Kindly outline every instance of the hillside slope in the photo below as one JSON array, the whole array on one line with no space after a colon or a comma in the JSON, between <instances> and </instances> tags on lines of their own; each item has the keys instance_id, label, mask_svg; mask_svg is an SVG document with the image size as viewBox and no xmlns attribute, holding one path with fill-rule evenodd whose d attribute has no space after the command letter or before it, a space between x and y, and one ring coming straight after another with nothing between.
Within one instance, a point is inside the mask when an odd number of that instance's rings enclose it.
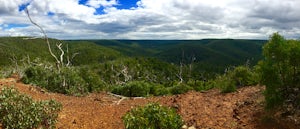
<instances>
[{"instance_id":1,"label":"hillside slope","mask_svg":"<svg viewBox=\"0 0 300 129\"><path fill-rule=\"evenodd\" d=\"M193 71L197 72L212 73L216 72L219 73L223 72L226 67L244 64L247 62L251 64L256 64L261 57L262 46L265 41L263 40L243 40L221 39L190 40L90 40L86 41L82 40L74 41L60 41L52 39L50 41L55 54L59 55L60 51L56 48L55 44L62 42L64 43L63 47L65 51L65 56L69 55L70 59L75 53L77 55L72 62L75 66L82 65L91 65L116 60L127 58L153 58L179 66L180 62L186 65L193 63ZM0 66L6 66L14 64L10 59L18 60L19 65L24 63L28 58L32 61L37 58L43 61L47 61L54 62L54 59L50 55L48 51L47 45L43 39L32 39L24 37L0 37ZM69 53L66 52L68 46Z\"/></svg>"},{"instance_id":2,"label":"hillside slope","mask_svg":"<svg viewBox=\"0 0 300 129\"><path fill-rule=\"evenodd\" d=\"M0 66L7 66L12 64L11 59L14 58L20 61L28 57L32 60L38 58L44 61L54 62L54 60L49 53L48 48L46 43L43 39L37 38L32 39L27 37L0 37ZM76 57L73 63L76 65L83 65L96 63L103 62L111 60L118 58L123 57L120 52L114 50L107 47L104 47L91 42L82 41L78 42L74 41L70 42L66 41L62 41L50 39L50 43L52 48L53 53L59 56L60 52L55 45L63 42L63 48L65 51L65 56L69 55L70 59L75 53L77 53ZM67 46L69 49L69 53L67 53Z\"/></svg>"},{"instance_id":3,"label":"hillside slope","mask_svg":"<svg viewBox=\"0 0 300 129\"><path fill-rule=\"evenodd\" d=\"M226 68L230 66L239 65L249 63L252 65L256 64L258 60L262 59L261 53L263 44L267 41L263 40L246 40L224 39L205 39L201 40L90 40L90 42L94 42L97 44L111 48L120 52L125 55L132 57L152 57L171 63L177 64L179 65L181 61L185 64L189 64L193 62L198 66L203 68L194 70L198 71L210 69L216 69L213 71L222 71Z\"/></svg>"}]
</instances>

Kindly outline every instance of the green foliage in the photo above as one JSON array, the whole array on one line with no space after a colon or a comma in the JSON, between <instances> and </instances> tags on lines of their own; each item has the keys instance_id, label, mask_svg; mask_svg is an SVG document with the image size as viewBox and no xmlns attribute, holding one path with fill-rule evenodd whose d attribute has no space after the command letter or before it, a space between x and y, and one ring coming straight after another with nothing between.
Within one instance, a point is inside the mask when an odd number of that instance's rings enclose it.
<instances>
[{"instance_id":1,"label":"green foliage","mask_svg":"<svg viewBox=\"0 0 300 129\"><path fill-rule=\"evenodd\" d=\"M223 72L224 68L234 65L240 64L247 60L251 59L250 62L254 63L261 58L260 54L262 44L266 41L254 40L235 40L227 39L223 40L211 39L187 41L185 40L169 40L165 41L153 40L101 40L79 41L64 41L62 48L65 50L69 49L65 52L64 59L66 61L68 56L71 61L71 67L66 67L58 72L55 68L54 64L50 65L42 62L54 62L53 57L49 54L47 46L42 39L32 39L24 37L4 37L0 39L0 66L10 66L13 70L6 71L3 76L7 76L12 73L26 71L22 80L26 83L34 84L49 90L49 91L72 95L83 95L89 92L95 92L114 89L114 92L126 90L133 91L133 87L141 90L142 85L138 86L126 86L130 82L147 82L149 87L144 90L148 91L140 94L134 93L134 96L160 95L184 93L191 89L198 91L207 90L215 87L216 82L211 80L219 73ZM224 84L233 87L232 83L238 86L254 84L256 79L246 77L249 69L240 69L235 71L236 75L230 75ZM189 85L187 86L173 85L178 80L179 68L179 63L183 63L181 76L183 79L182 85ZM52 46L54 55L60 53L55 44L58 40L50 39L50 45ZM41 56L43 60L31 61ZM112 86L121 84L126 84L125 86L113 87ZM131 93L125 92L126 94L130 96ZM297 57L297 52L293 54ZM15 62L10 61L14 58Z\"/></svg>"},{"instance_id":2,"label":"green foliage","mask_svg":"<svg viewBox=\"0 0 300 129\"><path fill-rule=\"evenodd\" d=\"M258 84L258 80L259 81L257 76L258 76L256 72L256 71L253 70L247 66L237 66L239 67L235 67L233 71L231 71L228 73L231 78L236 82L237 86L245 86L254 85Z\"/></svg>"},{"instance_id":3,"label":"green foliage","mask_svg":"<svg viewBox=\"0 0 300 129\"><path fill-rule=\"evenodd\" d=\"M171 88L170 90L171 94L182 94L187 92L193 89L193 88L185 84L178 84L172 87Z\"/></svg>"},{"instance_id":4,"label":"green foliage","mask_svg":"<svg viewBox=\"0 0 300 129\"><path fill-rule=\"evenodd\" d=\"M236 82L231 78L225 75L217 77L216 81L215 79L217 87L219 87L220 88L222 93L226 93L235 92L237 88L236 86Z\"/></svg>"},{"instance_id":5,"label":"green foliage","mask_svg":"<svg viewBox=\"0 0 300 129\"><path fill-rule=\"evenodd\" d=\"M212 80L205 81L193 80L189 80L187 83L187 85L191 87L196 91L206 91L215 87L215 83L214 85L215 82Z\"/></svg>"},{"instance_id":6,"label":"green foliage","mask_svg":"<svg viewBox=\"0 0 300 129\"><path fill-rule=\"evenodd\" d=\"M88 87L89 87L84 79L82 78L80 73L78 69L74 67L66 67L64 68L59 72L50 65L39 65L35 66L32 66L25 70L25 74L22 80L24 83L28 83L36 85L46 89L52 92L62 93L65 94L79 96L86 94L88 91Z\"/></svg>"},{"instance_id":7,"label":"green foliage","mask_svg":"<svg viewBox=\"0 0 300 129\"><path fill-rule=\"evenodd\" d=\"M287 40L282 36L275 32L270 38L268 43L263 47L263 52L264 60L258 63L258 67L260 74L261 80L260 80L262 84L266 85L265 96L268 108L272 108L280 106L285 102L289 101L293 102L294 107L300 104L296 101L300 99L300 94L298 93L300 86L300 41L296 40Z\"/></svg>"},{"instance_id":8,"label":"green foliage","mask_svg":"<svg viewBox=\"0 0 300 129\"><path fill-rule=\"evenodd\" d=\"M253 70L247 66L239 66L232 69L228 69L226 73L223 75L219 76L215 79L216 85L217 88L218 86L221 90L221 91L225 93L232 92L236 91L237 87L254 85L258 84L258 74Z\"/></svg>"},{"instance_id":9,"label":"green foliage","mask_svg":"<svg viewBox=\"0 0 300 129\"><path fill-rule=\"evenodd\" d=\"M125 114L122 118L126 129L179 129L183 126L183 121L181 117L173 110L169 108L161 106L161 105L154 103L150 103L152 104L149 104L144 107L140 107L132 109L131 111Z\"/></svg>"},{"instance_id":10,"label":"green foliage","mask_svg":"<svg viewBox=\"0 0 300 129\"><path fill-rule=\"evenodd\" d=\"M169 88L164 86L160 84L152 84L150 88L150 94L155 96L159 96L166 95L170 94L170 92Z\"/></svg>"},{"instance_id":11,"label":"green foliage","mask_svg":"<svg viewBox=\"0 0 300 129\"><path fill-rule=\"evenodd\" d=\"M107 89L107 85L102 79L101 81L101 76L98 74L92 71L91 69L87 68L81 68L80 71L80 75L84 81L85 81L88 88L88 91L91 92L97 92L102 91Z\"/></svg>"},{"instance_id":12,"label":"green foliage","mask_svg":"<svg viewBox=\"0 0 300 129\"><path fill-rule=\"evenodd\" d=\"M106 62L95 66L94 71L97 71L99 76L108 84L114 85L120 83L125 83L128 81L146 81L150 83L153 83L166 84L170 83L177 78L174 73L178 72L176 66L165 62L163 62L153 58L123 58L125 59L120 59L113 61Z\"/></svg>"},{"instance_id":13,"label":"green foliage","mask_svg":"<svg viewBox=\"0 0 300 129\"><path fill-rule=\"evenodd\" d=\"M69 51L65 53L64 59L66 62L66 57L69 56L71 60L71 64L74 66L91 65L108 64L110 69L111 64L107 63L112 61L114 66L119 67L119 60L126 58L130 58L130 66L126 65L127 61L123 61L124 65L133 69L131 72L134 79L141 77L140 80L145 80L157 83L167 82L168 83L175 80L174 76L175 72L173 71L174 66L178 73L178 64L181 62L185 64L183 74L184 80L192 79L197 80L200 76L205 75L205 77L213 78L216 73L222 73L224 68L234 65L242 64L246 60L251 59L251 63L254 64L261 58L261 46L266 41L254 40L246 40L216 39L194 40L191 41L185 40L105 40L75 41L61 41L50 39L50 44L52 47L55 54L61 53L56 47L55 43L60 42L64 42L62 47L65 51L68 45ZM14 65L10 59L15 58L18 64L20 65L27 61L41 56L45 62L54 62L53 57L49 54L47 46L43 39L31 39L27 37L2 37L0 40L0 66ZM146 72L140 73L134 72L135 68L139 68ZM136 62L140 64L140 66L134 66L134 60L136 57L140 59ZM163 71L162 73L157 72L160 66ZM144 60L142 59L153 58L156 60ZM150 76L146 79L148 72L151 72ZM192 71L189 66L193 62ZM107 83L109 79L103 78L106 83ZM157 77L152 75L155 74L159 75ZM143 63L148 61L147 65ZM181 54L184 50L184 55ZM75 53L75 58L72 58ZM193 61L193 56L196 60Z\"/></svg>"},{"instance_id":14,"label":"green foliage","mask_svg":"<svg viewBox=\"0 0 300 129\"><path fill-rule=\"evenodd\" d=\"M53 100L42 101L38 102L33 101L30 97L20 94L16 89L12 88L3 88L0 94L0 123L1 121L3 127L5 128L12 129L17 129L40 128L55 128L55 124L57 120L58 114L62 107L61 104Z\"/></svg>"},{"instance_id":15,"label":"green foliage","mask_svg":"<svg viewBox=\"0 0 300 129\"><path fill-rule=\"evenodd\" d=\"M117 86L112 90L112 94L113 93L126 96L129 97L142 97L149 96L150 90L150 84L142 81L134 81L132 82L128 82L127 84L119 86Z\"/></svg>"}]
</instances>

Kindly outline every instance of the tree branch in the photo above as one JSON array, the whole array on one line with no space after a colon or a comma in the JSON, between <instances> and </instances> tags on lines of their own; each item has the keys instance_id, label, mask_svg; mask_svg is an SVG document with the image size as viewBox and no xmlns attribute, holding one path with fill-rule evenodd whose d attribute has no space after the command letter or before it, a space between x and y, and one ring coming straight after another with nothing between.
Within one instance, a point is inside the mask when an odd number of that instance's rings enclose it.
<instances>
[{"instance_id":1,"label":"tree branch","mask_svg":"<svg viewBox=\"0 0 300 129\"><path fill-rule=\"evenodd\" d=\"M55 54L54 55L51 49L50 43L47 35L43 28L35 22L33 21L29 13L29 11L26 7L25 9L25 12L27 15L31 23L40 29L43 34L45 39L48 46L48 49L52 57L55 58L55 59L57 63L58 66L60 63L61 63L58 59ZM60 71L59 65L58 68Z\"/></svg>"}]
</instances>

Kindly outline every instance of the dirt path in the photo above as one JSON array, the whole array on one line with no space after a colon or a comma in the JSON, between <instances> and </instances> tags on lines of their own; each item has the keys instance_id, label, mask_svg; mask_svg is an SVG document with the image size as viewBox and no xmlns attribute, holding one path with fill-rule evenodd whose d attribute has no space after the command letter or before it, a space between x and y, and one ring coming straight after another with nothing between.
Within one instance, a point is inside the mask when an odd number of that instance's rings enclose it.
<instances>
[{"instance_id":1,"label":"dirt path","mask_svg":"<svg viewBox=\"0 0 300 129\"><path fill-rule=\"evenodd\" d=\"M263 122L263 102L264 98L262 92L264 88L259 86L248 87L240 88L236 93L222 94L217 90L213 90L203 93L191 91L185 94L160 97L152 97L145 99L130 99L124 100L118 105L116 104L120 99L105 93L97 93L82 97L64 96L66 95L52 93L48 93L38 88L20 83L17 82L12 78L0 80L0 89L4 86L14 86L21 92L31 96L37 100L54 99L62 103L64 109L60 112L57 127L58 129L77 129L81 128L86 129L123 129L124 127L121 118L124 114L132 108L140 105L144 105L150 102L158 102L166 106L174 107L183 118L188 127L194 127L198 129L257 129L255 128L264 129L266 128L271 129L280 129L285 128L274 122L271 123Z\"/></svg>"}]
</instances>

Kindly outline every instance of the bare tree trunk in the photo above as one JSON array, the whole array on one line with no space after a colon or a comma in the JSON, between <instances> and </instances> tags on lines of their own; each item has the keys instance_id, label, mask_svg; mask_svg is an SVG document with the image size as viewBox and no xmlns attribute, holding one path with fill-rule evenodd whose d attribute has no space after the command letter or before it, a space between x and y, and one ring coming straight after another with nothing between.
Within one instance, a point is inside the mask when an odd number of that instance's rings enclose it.
<instances>
[{"instance_id":1,"label":"bare tree trunk","mask_svg":"<svg viewBox=\"0 0 300 129\"><path fill-rule=\"evenodd\" d=\"M179 84L183 83L183 76L182 78L183 67L184 63L183 65L184 56L184 52L182 49L182 58L180 62L180 65L179 74L177 74L177 78L178 77L180 81Z\"/></svg>"},{"instance_id":2,"label":"bare tree trunk","mask_svg":"<svg viewBox=\"0 0 300 129\"><path fill-rule=\"evenodd\" d=\"M30 16L29 12L27 8L25 8L25 12L27 15L29 19L32 24L39 28L44 36L45 39L48 46L48 50L53 58L56 60L56 64L57 64L58 71L60 71L60 64L63 62L60 62L56 55L52 52L51 46L47 35L43 28L32 20Z\"/></svg>"},{"instance_id":3,"label":"bare tree trunk","mask_svg":"<svg viewBox=\"0 0 300 129\"><path fill-rule=\"evenodd\" d=\"M61 63L60 64L62 68L64 65L63 58L65 53L63 49L62 48L62 43L58 44L56 44L57 48L61 51L60 60Z\"/></svg>"}]
</instances>

